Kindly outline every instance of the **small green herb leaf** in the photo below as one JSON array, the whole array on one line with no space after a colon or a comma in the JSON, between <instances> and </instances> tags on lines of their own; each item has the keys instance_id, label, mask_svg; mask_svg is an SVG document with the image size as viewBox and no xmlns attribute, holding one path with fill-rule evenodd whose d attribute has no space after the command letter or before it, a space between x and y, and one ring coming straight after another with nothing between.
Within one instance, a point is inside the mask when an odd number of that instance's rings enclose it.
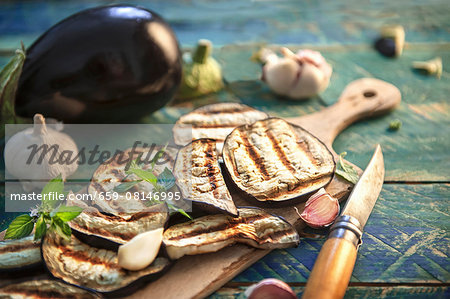
<instances>
[{"instance_id":1,"label":"small green herb leaf","mask_svg":"<svg viewBox=\"0 0 450 299\"><path fill-rule=\"evenodd\" d=\"M157 178L152 172L144 170L139 168L135 168L131 169L131 166L129 172L133 173L142 179L150 183L154 186L158 185L157 184Z\"/></svg>"},{"instance_id":2,"label":"small green herb leaf","mask_svg":"<svg viewBox=\"0 0 450 299\"><path fill-rule=\"evenodd\" d=\"M182 209L175 206L174 205L167 202L167 205L171 211L172 210L178 212L188 218L192 220L193 218Z\"/></svg>"},{"instance_id":3,"label":"small green herb leaf","mask_svg":"<svg viewBox=\"0 0 450 299\"><path fill-rule=\"evenodd\" d=\"M77 217L83 210L81 207L75 206L71 206L61 205L57 210L54 216L54 217L58 217L60 219L64 222L70 221L71 220Z\"/></svg>"},{"instance_id":4,"label":"small green herb leaf","mask_svg":"<svg viewBox=\"0 0 450 299\"><path fill-rule=\"evenodd\" d=\"M60 236L69 241L71 238L71 229L67 223L66 223L57 216L56 216L52 218L52 223L51 228L55 230Z\"/></svg>"},{"instance_id":5,"label":"small green herb leaf","mask_svg":"<svg viewBox=\"0 0 450 299\"><path fill-rule=\"evenodd\" d=\"M168 144L166 144L163 148L156 153L151 162L151 169L153 170L155 165L159 159L163 156L167 148Z\"/></svg>"},{"instance_id":6,"label":"small green herb leaf","mask_svg":"<svg viewBox=\"0 0 450 299\"><path fill-rule=\"evenodd\" d=\"M113 191L117 192L122 193L127 191L137 184L143 181L141 180L138 180L134 181L124 182L116 186L115 186Z\"/></svg>"},{"instance_id":7,"label":"small green herb leaf","mask_svg":"<svg viewBox=\"0 0 450 299\"><path fill-rule=\"evenodd\" d=\"M54 208L60 201L58 200L59 196L59 194L62 194L67 195L64 191L64 183L61 175L58 175L58 176L49 181L44 187L41 193L42 197L42 205L44 209L48 207L50 208ZM52 196L52 199L49 199L52 192L56 196Z\"/></svg>"},{"instance_id":8,"label":"small green herb leaf","mask_svg":"<svg viewBox=\"0 0 450 299\"><path fill-rule=\"evenodd\" d=\"M164 170L157 178L157 184L163 186L167 191L175 185L175 178L171 171L170 171L166 166Z\"/></svg>"},{"instance_id":9,"label":"small green herb leaf","mask_svg":"<svg viewBox=\"0 0 450 299\"><path fill-rule=\"evenodd\" d=\"M35 229L34 240L40 240L45 234L47 229L47 225L46 223L43 215L41 215L38 219L36 223Z\"/></svg>"},{"instance_id":10,"label":"small green herb leaf","mask_svg":"<svg viewBox=\"0 0 450 299\"><path fill-rule=\"evenodd\" d=\"M346 180L354 184L356 184L359 179L359 176L357 172L353 167L353 166L345 162L344 162L343 158L348 154L344 152L340 154L338 163L337 165L336 174L340 176Z\"/></svg>"},{"instance_id":11,"label":"small green herb leaf","mask_svg":"<svg viewBox=\"0 0 450 299\"><path fill-rule=\"evenodd\" d=\"M33 217L27 214L25 214L17 217L12 221L8 228L4 237L4 239L19 239L27 236L31 234L32 231L34 226Z\"/></svg>"},{"instance_id":12,"label":"small green herb leaf","mask_svg":"<svg viewBox=\"0 0 450 299\"><path fill-rule=\"evenodd\" d=\"M400 120L396 119L396 120L390 122L388 129L391 131L396 131L400 129L402 125L402 122Z\"/></svg>"}]
</instances>

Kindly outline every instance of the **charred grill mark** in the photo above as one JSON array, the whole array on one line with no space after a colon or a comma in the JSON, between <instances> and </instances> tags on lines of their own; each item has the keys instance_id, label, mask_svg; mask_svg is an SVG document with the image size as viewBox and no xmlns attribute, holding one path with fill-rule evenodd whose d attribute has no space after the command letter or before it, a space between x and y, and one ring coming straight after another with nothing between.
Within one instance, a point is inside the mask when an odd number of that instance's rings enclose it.
<instances>
[{"instance_id":1,"label":"charred grill mark","mask_svg":"<svg viewBox=\"0 0 450 299\"><path fill-rule=\"evenodd\" d=\"M296 170L292 165L292 164L288 159L283 149L281 148L272 132L268 129L266 124L264 122L263 125L264 126L266 130L266 134L270 141L272 145L273 149L282 163L292 174L296 174Z\"/></svg>"},{"instance_id":2,"label":"charred grill mark","mask_svg":"<svg viewBox=\"0 0 450 299\"><path fill-rule=\"evenodd\" d=\"M210 185L212 189L214 198L218 197L217 180L216 170L215 163L217 163L217 161L215 155L215 143L209 142L207 145L205 152L205 165L203 166L207 167L207 174Z\"/></svg>"},{"instance_id":3,"label":"charred grill mark","mask_svg":"<svg viewBox=\"0 0 450 299\"><path fill-rule=\"evenodd\" d=\"M245 132L242 131L242 128L238 128L238 131L241 138L243 142L247 152L250 158L254 161L255 165L263 176L265 180L269 180L271 178L264 165L263 160L260 156L255 150L253 145L250 142L247 137Z\"/></svg>"},{"instance_id":4,"label":"charred grill mark","mask_svg":"<svg viewBox=\"0 0 450 299\"><path fill-rule=\"evenodd\" d=\"M128 241L135 237L136 235L137 234L129 233L112 232L109 230L100 228L90 227L88 228L84 226L78 226L83 232L83 230L88 232L92 234L107 237L112 237L119 238L125 241Z\"/></svg>"},{"instance_id":5,"label":"charred grill mark","mask_svg":"<svg viewBox=\"0 0 450 299\"><path fill-rule=\"evenodd\" d=\"M64 257L70 257L78 261L82 262L86 262L95 265L102 265L108 268L113 269L120 269L120 267L116 264L112 264L97 257L88 255L86 252L78 250L78 251L68 247L62 246L58 244L53 243L52 245L58 247L61 253L60 256L60 261L63 265L64 263L62 259L61 260L62 255Z\"/></svg>"},{"instance_id":6,"label":"charred grill mark","mask_svg":"<svg viewBox=\"0 0 450 299\"><path fill-rule=\"evenodd\" d=\"M28 250L36 249L40 247L40 242L34 242L30 241L30 242L22 244L14 245L7 246L0 248L0 255L1 253L10 252L17 252L21 251Z\"/></svg>"},{"instance_id":7,"label":"charred grill mark","mask_svg":"<svg viewBox=\"0 0 450 299\"><path fill-rule=\"evenodd\" d=\"M300 140L302 141L297 141L296 143L298 147L306 157L310 160L313 165L317 165L317 161L313 156L310 150L309 145L305 140Z\"/></svg>"},{"instance_id":8,"label":"charred grill mark","mask_svg":"<svg viewBox=\"0 0 450 299\"><path fill-rule=\"evenodd\" d=\"M234 218L230 217L226 222L213 226L205 228L200 228L187 233L174 236L167 238L170 240L176 241L181 239L188 238L200 235L219 231L228 229L232 229L241 224L247 224L267 218L269 216L261 215L254 215L246 217L238 217Z\"/></svg>"}]
</instances>

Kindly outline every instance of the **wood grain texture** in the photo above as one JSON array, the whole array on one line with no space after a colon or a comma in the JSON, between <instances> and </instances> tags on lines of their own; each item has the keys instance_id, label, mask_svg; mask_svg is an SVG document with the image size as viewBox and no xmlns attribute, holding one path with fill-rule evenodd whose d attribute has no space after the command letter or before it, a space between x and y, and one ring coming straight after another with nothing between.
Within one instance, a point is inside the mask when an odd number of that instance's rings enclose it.
<instances>
[{"instance_id":1,"label":"wood grain texture","mask_svg":"<svg viewBox=\"0 0 450 299\"><path fill-rule=\"evenodd\" d=\"M336 46L316 47L334 67L329 88L318 97L305 101L294 101L275 96L259 79L261 72L257 65L248 60L252 53L258 49L257 45L236 46L232 45L216 50L216 55L224 66L225 76L229 82L228 88L241 102L279 117L293 117L317 111L321 105L329 105L335 102L345 85L352 81L362 77L375 77L391 83L400 89L402 96L402 102L398 108L390 114L372 119L358 122L347 129L336 138L333 146L337 153L347 151L349 160L360 166L365 165L373 151L372 144L380 143L385 154L386 164L386 181L408 182L435 181L446 182L450 177L450 157L447 150L450 146L450 107L447 96L450 92L449 75L444 65L444 74L441 80L415 72L410 68L413 60L423 60L440 55L444 61L450 61L450 43L439 44L412 45L407 48L400 59L388 59L379 55L368 46ZM398 118L403 124L399 131L393 132L388 130L389 123ZM300 47L293 44L292 49L296 50Z\"/></svg>"},{"instance_id":2,"label":"wood grain texture","mask_svg":"<svg viewBox=\"0 0 450 299\"><path fill-rule=\"evenodd\" d=\"M388 286L384 285L376 286L378 285L364 286L350 286L347 290L344 299L363 298L369 299L390 298L410 298L433 299L447 299L450 295L450 288L447 286ZM244 299L246 298L243 293L247 287L229 287L225 287L220 289L213 295L208 298L212 299ZM293 286L292 288L299 298L302 296L304 287L300 286Z\"/></svg>"},{"instance_id":3,"label":"wood grain texture","mask_svg":"<svg viewBox=\"0 0 450 299\"><path fill-rule=\"evenodd\" d=\"M233 246L224 250L209 255L209 259L199 256L187 257L175 264L174 268L155 283L149 285L141 290L137 296L143 297L163 291L166 298L177 298L181 295L185 298L200 298L210 294L250 265L270 251L263 251L240 246ZM326 143L331 144L335 136L328 134L327 128L336 135L347 126L351 124L349 120L360 119L367 116L368 111L372 113L389 111L399 104L400 98L398 90L392 86L386 89L385 83L371 78L354 82L345 89L338 105L355 105L361 109L344 109L339 118L334 114L335 110L331 108L324 112L308 118L308 122L316 124L309 128L311 133L320 139L324 137ZM304 209L304 202L292 206L281 208L265 209L270 212L283 217L293 225L298 226L302 223L298 213ZM332 181L326 188L331 194L339 199L345 198L351 188L351 184L335 176ZM247 206L252 203L248 203L237 193L233 193L233 199L238 206ZM371 102L361 95L368 88L378 95ZM187 279L188 284L178 289L170 289L170 286L179 283L182 278ZM335 117L336 121L327 123L321 121L324 117L331 118ZM296 118L295 122L302 122L302 118Z\"/></svg>"},{"instance_id":4,"label":"wood grain texture","mask_svg":"<svg viewBox=\"0 0 450 299\"><path fill-rule=\"evenodd\" d=\"M346 239L336 238L331 238L324 243L316 260L312 271L307 283L305 291L302 298L309 299L321 298L326 299L332 299L343 298L347 288L353 269L356 259L357 253L355 245Z\"/></svg>"},{"instance_id":5,"label":"wood grain texture","mask_svg":"<svg viewBox=\"0 0 450 299\"><path fill-rule=\"evenodd\" d=\"M449 138L450 118L449 93L450 29L449 6L446 0L425 1L420 0L378 1L304 1L299 5L298 0L278 1L260 1L224 0L166 1L150 1L129 1L158 11L170 22L183 46L192 46L198 38L210 38L216 46L214 54L222 65L227 85L224 91L188 102L166 107L142 121L149 123L172 123L182 114L207 103L231 101L246 103L278 117L293 117L315 112L335 102L344 86L353 80L363 77L376 77L392 83L401 89L403 101L400 107L390 115L358 123L345 130L334 142L336 152L347 151L349 160L360 166L366 165L376 143L382 144L386 162L387 180L398 182L449 182L450 175ZM427 184L415 185L395 184L385 186L366 227L362 245L346 297L385 298L411 297L430 298L448 298L450 278L449 249L450 189L448 184ZM319 50L333 66L334 71L329 88L318 97L302 102L291 101L274 96L260 80L261 67L248 59L253 52L266 43L288 44L294 50L304 46ZM0 66L4 65L21 39L27 45L53 24L76 11L107 2L101 1L70 1L60 2L28 1L24 2L4 1L0 2ZM304 239L298 248L273 251L234 279L234 283L253 282L270 276L290 282L305 283L323 240ZM387 23L403 24L407 33L405 51L399 59L387 59L378 54L370 47L379 27ZM444 72L441 80L413 72L410 67L412 61L429 59L440 55L444 62ZM243 287L218 291L213 298L243 298ZM387 126L393 119L400 119L404 124L398 132L387 132ZM14 215L1 212L0 226L6 227ZM360 282L381 283L381 286L351 286ZM423 284L414 286L391 286L384 283L404 283ZM428 283L446 283L446 286L427 286ZM297 294L301 295L303 287L295 287Z\"/></svg>"},{"instance_id":6,"label":"wood grain texture","mask_svg":"<svg viewBox=\"0 0 450 299\"><path fill-rule=\"evenodd\" d=\"M331 0L320 1L320 3L294 0L276 1L208 0L183 1L175 0L156 0L151 2L143 0L131 0L126 3L139 5L154 10L163 16L173 27L181 43L185 45L194 45L199 38L208 38L218 45L255 42L286 44L314 44L318 45L337 44L357 44L370 42L375 36L379 27L387 23L402 24L406 29L408 42L448 41L450 34L447 29L450 25L448 17L450 10L446 0L423 1L419 0L409 0L366 2L355 0L348 0L342 3ZM2 1L0 8L0 45L5 48L15 48L22 39L28 45L49 27L71 14L93 6L112 3L110 1L102 0L73 1Z\"/></svg>"},{"instance_id":7,"label":"wood grain texture","mask_svg":"<svg viewBox=\"0 0 450 299\"><path fill-rule=\"evenodd\" d=\"M424 283L450 283L450 199L448 195L450 191L450 184L433 184L421 185L389 184L384 186L365 228L362 238L363 242L358 254L357 260L350 283ZM321 247L324 243L323 239L317 239L303 238L298 248L279 250L272 252L233 279L233 283L249 283L272 277L294 283L306 283Z\"/></svg>"}]
</instances>

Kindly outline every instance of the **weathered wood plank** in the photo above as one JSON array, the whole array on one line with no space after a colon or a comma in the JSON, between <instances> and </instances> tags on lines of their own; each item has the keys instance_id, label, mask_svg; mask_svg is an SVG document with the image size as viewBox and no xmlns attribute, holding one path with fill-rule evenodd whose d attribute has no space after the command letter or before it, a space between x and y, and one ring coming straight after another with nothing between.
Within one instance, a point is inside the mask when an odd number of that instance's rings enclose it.
<instances>
[{"instance_id":1,"label":"weathered wood plank","mask_svg":"<svg viewBox=\"0 0 450 299\"><path fill-rule=\"evenodd\" d=\"M393 298L408 298L441 299L448 298L450 295L450 291L449 287L443 286L354 286L350 285L344 298L365 298L370 299ZM235 298L242 299L246 298L243 293L247 287L223 287L214 294L209 297L211 299L218 299ZM291 287L300 299L305 287L298 286Z\"/></svg>"},{"instance_id":2,"label":"weathered wood plank","mask_svg":"<svg viewBox=\"0 0 450 299\"><path fill-rule=\"evenodd\" d=\"M412 283L416 284L437 283L450 283L450 197L450 184L407 185L399 184L385 185L366 226L361 247L351 281L355 283ZM274 251L234 278L233 283L246 283L255 282L265 278L274 277L292 283L302 283L306 282L323 241L303 238L298 248ZM0 230L5 229L13 215L2 213Z\"/></svg>"},{"instance_id":3,"label":"weathered wood plank","mask_svg":"<svg viewBox=\"0 0 450 299\"><path fill-rule=\"evenodd\" d=\"M193 45L200 38L210 38L215 44L222 45L234 43L263 42L285 44L355 44L364 43L371 40L380 26L387 23L398 23L406 26L408 40L412 42L448 41L450 35L448 15L450 11L447 1L443 0L426 1L416 0L381 1L374 2L353 0L342 2L330 0L317 2L289 0L284 1L198 0L192 1L162 0L152 1L136 0L127 2L152 9L164 16L173 27L183 45ZM73 1L28 1L24 2L4 1L0 2L0 44L2 48L15 48L22 39L28 45L43 32L62 19L83 9L112 2L103 0L89 1Z\"/></svg>"},{"instance_id":4,"label":"weathered wood plank","mask_svg":"<svg viewBox=\"0 0 450 299\"><path fill-rule=\"evenodd\" d=\"M430 45L428 50L421 47L406 50L404 56L396 60L383 58L371 49L365 48L325 47L320 50L329 59L334 68L330 86L320 97L301 102L289 101L276 96L259 80L261 69L249 60L251 53L257 50L258 46L226 46L215 52L224 67L225 77L229 83L229 88L240 101L277 116L286 117L305 114L319 108L322 102L328 105L335 102L345 85L354 80L363 76L371 76L385 80L397 86L402 92L402 105L390 114L374 119L361 122L351 126L336 139L334 147L337 152L347 151L349 160L360 166L365 165L372 154L372 145L378 143L382 144L386 160L386 181L447 181L450 177L450 158L447 151L450 146L450 108L447 96L450 92L450 85L446 84L450 76L446 72L440 81L434 77L426 77L411 70L411 61L429 58L439 54L445 61L450 60L450 44ZM404 124L398 132L387 131L390 121L400 119Z\"/></svg>"},{"instance_id":5,"label":"weathered wood plank","mask_svg":"<svg viewBox=\"0 0 450 299\"><path fill-rule=\"evenodd\" d=\"M363 240L351 281L355 282L424 283L450 283L450 199L448 195L450 191L450 185L446 184L414 185L385 185L365 228ZM253 282L265 278L275 277L288 282L306 282L324 240L303 239L298 248L274 251L237 276L233 282Z\"/></svg>"}]
</instances>

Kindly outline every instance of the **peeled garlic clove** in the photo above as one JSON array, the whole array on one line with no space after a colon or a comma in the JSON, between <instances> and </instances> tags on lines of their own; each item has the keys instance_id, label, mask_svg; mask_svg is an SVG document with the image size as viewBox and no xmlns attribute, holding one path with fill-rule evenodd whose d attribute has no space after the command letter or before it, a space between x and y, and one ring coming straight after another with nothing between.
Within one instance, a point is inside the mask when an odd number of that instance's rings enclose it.
<instances>
[{"instance_id":1,"label":"peeled garlic clove","mask_svg":"<svg viewBox=\"0 0 450 299\"><path fill-rule=\"evenodd\" d=\"M340 210L339 202L334 198L326 192L324 188L322 188L309 198L305 205L304 210L300 216L305 222L309 226L313 228L322 228L331 225L339 214Z\"/></svg>"},{"instance_id":2,"label":"peeled garlic clove","mask_svg":"<svg viewBox=\"0 0 450 299\"><path fill-rule=\"evenodd\" d=\"M269 278L270 279L265 279L256 284L251 286L245 291L245 295L246 295L248 299L296 299L297 297L291 288L286 283L282 281L277 279Z\"/></svg>"},{"instance_id":3,"label":"peeled garlic clove","mask_svg":"<svg viewBox=\"0 0 450 299\"><path fill-rule=\"evenodd\" d=\"M124 245L119 246L118 253L118 265L123 268L128 270L137 271L145 268L151 264L155 259L159 251L160 246L162 242L163 232L163 228L159 228L154 230L139 234L132 239Z\"/></svg>"}]
</instances>

